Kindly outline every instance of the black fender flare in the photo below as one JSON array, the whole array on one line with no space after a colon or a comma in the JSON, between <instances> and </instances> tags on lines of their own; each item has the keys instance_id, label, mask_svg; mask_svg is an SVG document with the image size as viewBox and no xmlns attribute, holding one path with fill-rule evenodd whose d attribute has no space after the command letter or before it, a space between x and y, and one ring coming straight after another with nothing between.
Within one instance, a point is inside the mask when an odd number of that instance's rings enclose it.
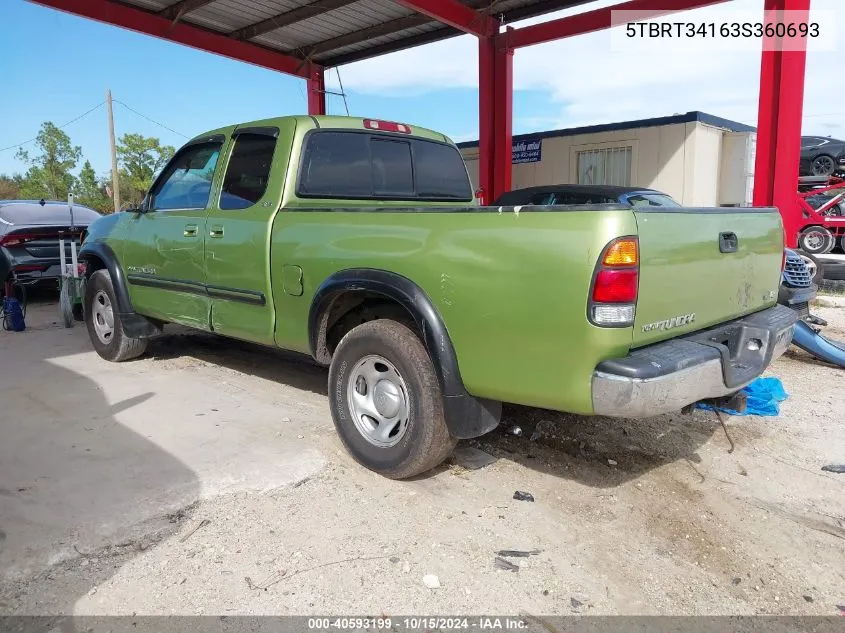
<instances>
[{"instance_id":1,"label":"black fender flare","mask_svg":"<svg viewBox=\"0 0 845 633\"><path fill-rule=\"evenodd\" d=\"M128 290L127 281L116 255L111 247L102 241L85 242L78 253L78 258L83 261L93 258L99 259L108 271L111 279L123 332L127 336L131 338L148 338L162 332L161 327L146 317L137 314L134 310Z\"/></svg>"},{"instance_id":2,"label":"black fender flare","mask_svg":"<svg viewBox=\"0 0 845 633\"><path fill-rule=\"evenodd\" d=\"M308 321L309 344L312 356L319 361L325 361L327 353L324 346L328 316L335 301L346 292L365 291L382 296L399 304L412 316L423 337L423 342L435 367L443 396L444 415L451 435L459 439L468 439L488 433L498 426L501 414L501 402L477 398L467 392L462 381L455 351L444 323L427 294L415 283L402 275L378 269L356 268L336 272L323 281L316 291L311 304Z\"/></svg>"}]
</instances>

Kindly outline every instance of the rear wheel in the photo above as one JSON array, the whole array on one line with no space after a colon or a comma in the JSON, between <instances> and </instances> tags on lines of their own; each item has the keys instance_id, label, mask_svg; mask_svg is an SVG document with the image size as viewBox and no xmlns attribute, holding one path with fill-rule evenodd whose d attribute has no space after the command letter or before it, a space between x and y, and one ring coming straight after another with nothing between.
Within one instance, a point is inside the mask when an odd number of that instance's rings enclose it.
<instances>
[{"instance_id":1,"label":"rear wheel","mask_svg":"<svg viewBox=\"0 0 845 633\"><path fill-rule=\"evenodd\" d=\"M806 253L814 255L826 254L832 250L835 244L835 238L831 231L825 227L821 226L810 226L802 231L799 237L798 244L801 249Z\"/></svg>"},{"instance_id":2,"label":"rear wheel","mask_svg":"<svg viewBox=\"0 0 845 633\"><path fill-rule=\"evenodd\" d=\"M115 362L120 362L138 357L145 352L148 343L146 339L128 338L123 331L111 279L107 270L103 269L93 272L85 287L85 307L84 314L89 336L96 351L104 359Z\"/></svg>"},{"instance_id":3,"label":"rear wheel","mask_svg":"<svg viewBox=\"0 0 845 633\"><path fill-rule=\"evenodd\" d=\"M392 479L404 479L427 471L442 463L451 453L457 441L450 436L445 422L441 391L434 366L423 344L414 332L405 325L386 319L378 319L356 326L342 338L334 352L329 370L329 395L331 412L337 431L350 454L363 466Z\"/></svg>"}]
</instances>

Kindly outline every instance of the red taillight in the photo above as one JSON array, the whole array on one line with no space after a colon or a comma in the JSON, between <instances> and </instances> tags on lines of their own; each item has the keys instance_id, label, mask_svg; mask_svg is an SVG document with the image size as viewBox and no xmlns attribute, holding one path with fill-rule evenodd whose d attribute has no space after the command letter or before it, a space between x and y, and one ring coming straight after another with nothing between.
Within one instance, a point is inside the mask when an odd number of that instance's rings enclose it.
<instances>
[{"instance_id":1,"label":"red taillight","mask_svg":"<svg viewBox=\"0 0 845 633\"><path fill-rule=\"evenodd\" d=\"M13 270L16 272L20 272L45 271L48 267L48 265L33 264L15 265Z\"/></svg>"},{"instance_id":2,"label":"red taillight","mask_svg":"<svg viewBox=\"0 0 845 633\"><path fill-rule=\"evenodd\" d=\"M55 241L58 245L59 236L58 232L49 232L45 233L10 233L0 237L0 246L14 246L33 241ZM72 232L65 230L64 239L69 240L72 238L79 238L82 232L78 229Z\"/></svg>"},{"instance_id":3,"label":"red taillight","mask_svg":"<svg viewBox=\"0 0 845 633\"><path fill-rule=\"evenodd\" d=\"M404 124L388 121L365 119L364 122L364 126L369 129L383 131L411 134L411 130L410 126Z\"/></svg>"},{"instance_id":4,"label":"red taillight","mask_svg":"<svg viewBox=\"0 0 845 633\"><path fill-rule=\"evenodd\" d=\"M603 269L598 272L594 284L592 296L592 300L597 303L633 303L637 300L638 280L638 269Z\"/></svg>"},{"instance_id":5,"label":"red taillight","mask_svg":"<svg viewBox=\"0 0 845 633\"><path fill-rule=\"evenodd\" d=\"M628 327L633 325L639 285L639 250L638 239L633 235L612 240L602 252L592 284L588 313L590 322L601 327Z\"/></svg>"},{"instance_id":6,"label":"red taillight","mask_svg":"<svg viewBox=\"0 0 845 633\"><path fill-rule=\"evenodd\" d=\"M25 243L37 238L35 235L25 234L8 234L0 237L0 246L13 246Z\"/></svg>"}]
</instances>

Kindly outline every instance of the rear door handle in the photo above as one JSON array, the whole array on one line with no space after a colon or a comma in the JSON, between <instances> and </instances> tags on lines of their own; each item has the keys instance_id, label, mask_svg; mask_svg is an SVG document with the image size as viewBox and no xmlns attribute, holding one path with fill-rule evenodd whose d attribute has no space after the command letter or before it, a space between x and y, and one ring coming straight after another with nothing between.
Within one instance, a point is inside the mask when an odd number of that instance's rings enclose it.
<instances>
[{"instance_id":1,"label":"rear door handle","mask_svg":"<svg viewBox=\"0 0 845 633\"><path fill-rule=\"evenodd\" d=\"M738 248L738 238L736 234L732 232L722 232L719 236L719 248L721 253L728 253L737 252Z\"/></svg>"},{"instance_id":2,"label":"rear door handle","mask_svg":"<svg viewBox=\"0 0 845 633\"><path fill-rule=\"evenodd\" d=\"M186 237L193 237L197 236L198 230L198 225L186 225L183 234Z\"/></svg>"},{"instance_id":3,"label":"rear door handle","mask_svg":"<svg viewBox=\"0 0 845 633\"><path fill-rule=\"evenodd\" d=\"M224 226L213 226L210 231L210 237L215 238L220 238L224 236Z\"/></svg>"}]
</instances>

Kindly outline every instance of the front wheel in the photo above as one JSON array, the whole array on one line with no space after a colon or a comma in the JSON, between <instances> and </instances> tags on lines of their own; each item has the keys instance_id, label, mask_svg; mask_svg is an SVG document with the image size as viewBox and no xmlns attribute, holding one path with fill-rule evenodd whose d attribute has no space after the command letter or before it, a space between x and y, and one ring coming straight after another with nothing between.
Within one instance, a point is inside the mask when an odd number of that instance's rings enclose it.
<instances>
[{"instance_id":1,"label":"front wheel","mask_svg":"<svg viewBox=\"0 0 845 633\"><path fill-rule=\"evenodd\" d=\"M84 317L91 341L98 354L104 359L115 362L120 362L138 357L147 349L147 339L128 338L123 331L111 278L107 270L101 269L92 274L85 286L85 304Z\"/></svg>"},{"instance_id":2,"label":"front wheel","mask_svg":"<svg viewBox=\"0 0 845 633\"><path fill-rule=\"evenodd\" d=\"M337 431L350 454L366 468L393 479L403 479L423 473L442 463L454 449L456 440L450 436L445 422L441 391L434 366L423 344L414 332L405 325L386 319L378 319L356 326L342 338L333 355L329 372L329 396L331 412Z\"/></svg>"}]
</instances>

